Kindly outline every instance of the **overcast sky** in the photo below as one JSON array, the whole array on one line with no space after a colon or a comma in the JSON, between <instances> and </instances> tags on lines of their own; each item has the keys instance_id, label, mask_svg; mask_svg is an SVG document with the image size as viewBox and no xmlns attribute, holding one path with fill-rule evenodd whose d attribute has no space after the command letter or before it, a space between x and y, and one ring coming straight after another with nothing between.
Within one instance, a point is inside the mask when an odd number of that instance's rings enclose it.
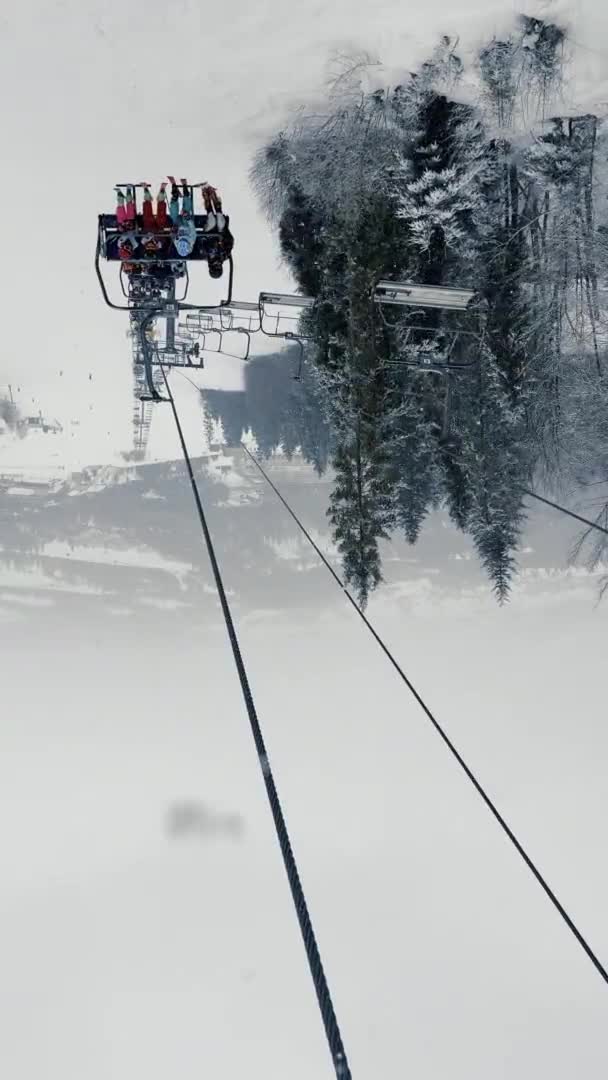
<instances>
[{"instance_id":1,"label":"overcast sky","mask_svg":"<svg viewBox=\"0 0 608 1080\"><path fill-rule=\"evenodd\" d=\"M333 1075L243 706L183 479L157 473L153 479L54 500L0 496L0 634L2 639L0 969L0 1072L13 1080L151 1079L329 1080ZM223 477L201 477L234 605L244 653L355 1080L415 1075L420 1080L599 1080L607 1075L608 990L468 786L342 597L241 459ZM4 337L0 386L12 383L22 405L81 422L53 445L46 436L0 447L0 468L117 463L131 441L132 386L124 318L102 306L92 271L97 212L110 209L116 180L157 180L168 171L219 185L236 234L236 296L252 300L260 290L291 286L247 186L247 167L258 141L278 126L290 98L317 90L331 49L343 46L376 50L391 70L412 66L439 32L460 32L465 50L512 15L513 4L490 0L409 8L400 0L235 4L225 11L192 2L133 4L66 2L15 5L0 17L0 81L5 179ZM603 693L607 607L595 607L598 577L566 568L575 528L543 511L530 514L513 602L499 611L465 540L435 514L414 551L396 542L385 551L386 584L370 604L370 614L599 954L608 963L606 836L608 743ZM559 6L576 24L571 102L607 101L606 13L597 0ZM305 465L288 478L278 463L273 473L331 551L324 519L327 484L310 485ZM170 837L166 825L170 806L187 798L202 804L207 823L192 835ZM155 417L150 460L172 459L179 453L167 413ZM189 440L201 449L200 414L193 390L175 380ZM208 367L209 383L238 386L242 375L237 361ZM241 834L225 826L233 814L244 822ZM30 207L38 208L39 229L31 231Z\"/></svg>"}]
</instances>

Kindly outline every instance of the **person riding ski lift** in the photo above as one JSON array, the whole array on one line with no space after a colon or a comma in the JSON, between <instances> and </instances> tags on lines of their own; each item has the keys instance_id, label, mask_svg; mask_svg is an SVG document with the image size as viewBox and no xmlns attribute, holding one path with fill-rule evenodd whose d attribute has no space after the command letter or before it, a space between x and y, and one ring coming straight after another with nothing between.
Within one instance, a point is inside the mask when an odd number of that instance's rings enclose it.
<instances>
[{"instance_id":1,"label":"person riding ski lift","mask_svg":"<svg viewBox=\"0 0 608 1080\"><path fill-rule=\"evenodd\" d=\"M208 184L203 185L201 193L203 197L205 209L207 217L204 227L205 232L215 231L222 232L226 223L224 215L222 211L222 204L221 199L216 189Z\"/></svg>"},{"instance_id":2,"label":"person riding ski lift","mask_svg":"<svg viewBox=\"0 0 608 1080\"><path fill-rule=\"evenodd\" d=\"M125 196L120 188L116 187L117 196L116 214L117 226L119 233L117 248L119 257L122 261L133 259L139 245L138 238L134 235L137 223L133 187L127 187Z\"/></svg>"},{"instance_id":3,"label":"person riding ski lift","mask_svg":"<svg viewBox=\"0 0 608 1080\"><path fill-rule=\"evenodd\" d=\"M121 231L132 230L136 228L136 213L134 195L134 191L132 187L126 187L126 197L118 186L116 187L117 197L116 216L118 229Z\"/></svg>"},{"instance_id":4,"label":"person riding ski lift","mask_svg":"<svg viewBox=\"0 0 608 1080\"><path fill-rule=\"evenodd\" d=\"M211 235L204 238L208 268L210 276L214 278L218 278L222 276L223 270L223 264L229 257L232 251L234 244L234 238L228 227L228 217L226 217L224 226L219 235Z\"/></svg>"},{"instance_id":5,"label":"person riding ski lift","mask_svg":"<svg viewBox=\"0 0 608 1080\"><path fill-rule=\"evenodd\" d=\"M204 238L203 242L207 260L209 273L212 278L222 277L224 261L230 256L234 243L234 238L229 229L229 217L223 214L222 202L217 190L210 185L203 185L202 194L207 216L204 228L205 233L211 233L218 234Z\"/></svg>"},{"instance_id":6,"label":"person riding ski lift","mask_svg":"<svg viewBox=\"0 0 608 1080\"><path fill-rule=\"evenodd\" d=\"M196 230L193 207L193 193L186 179L182 178L181 182L182 188L181 212L179 203L180 191L174 177L168 176L172 186L171 199L169 211L174 228L173 243L178 255L182 258L187 258L192 252L196 239Z\"/></svg>"},{"instance_id":7,"label":"person riding ski lift","mask_svg":"<svg viewBox=\"0 0 608 1080\"><path fill-rule=\"evenodd\" d=\"M166 182L162 182L157 197L157 204L156 215L154 211L153 201L149 183L144 185L143 208L142 212L143 218L143 228L146 233L151 233L167 229L169 224L167 209Z\"/></svg>"},{"instance_id":8,"label":"person riding ski lift","mask_svg":"<svg viewBox=\"0 0 608 1080\"><path fill-rule=\"evenodd\" d=\"M222 254L217 243L211 253L209 253L207 260L209 274L212 278L217 279L221 278L223 274L223 264L226 258Z\"/></svg>"}]
</instances>

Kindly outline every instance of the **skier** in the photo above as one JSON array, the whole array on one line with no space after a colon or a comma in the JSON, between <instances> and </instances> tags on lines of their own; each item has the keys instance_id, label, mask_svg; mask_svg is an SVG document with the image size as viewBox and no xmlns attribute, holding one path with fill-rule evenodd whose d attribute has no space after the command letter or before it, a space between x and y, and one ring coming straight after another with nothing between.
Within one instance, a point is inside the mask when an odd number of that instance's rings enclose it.
<instances>
[{"instance_id":1,"label":"skier","mask_svg":"<svg viewBox=\"0 0 608 1080\"><path fill-rule=\"evenodd\" d=\"M217 237L209 237L207 240L207 260L209 273L212 278L221 278L223 271L223 264L229 256L233 247L234 239L228 227L226 218L226 224L221 234Z\"/></svg>"},{"instance_id":2,"label":"skier","mask_svg":"<svg viewBox=\"0 0 608 1080\"><path fill-rule=\"evenodd\" d=\"M205 237L203 241L210 276L214 278L221 278L223 271L223 263L230 255L234 245L234 238L229 228L229 217L223 214L221 199L216 189L209 185L203 185L202 192L207 217L204 228L205 233L216 233L217 235Z\"/></svg>"},{"instance_id":3,"label":"skier","mask_svg":"<svg viewBox=\"0 0 608 1080\"><path fill-rule=\"evenodd\" d=\"M133 258L138 249L139 243L135 233L137 225L134 192L133 187L126 187L126 197L118 186L115 189L117 194L116 217L119 234L117 242L117 249L119 258L123 263L126 272L132 272L132 264L127 265L127 261Z\"/></svg>"},{"instance_id":4,"label":"skier","mask_svg":"<svg viewBox=\"0 0 608 1080\"><path fill-rule=\"evenodd\" d=\"M182 258L187 258L192 252L196 239L196 228L193 213L193 196L192 189L188 187L187 179L182 178L182 200L181 213L179 206L179 198L180 192L174 177L168 176L172 186L171 200L169 208L170 217L174 227L174 235L173 242L178 255Z\"/></svg>"},{"instance_id":5,"label":"skier","mask_svg":"<svg viewBox=\"0 0 608 1080\"><path fill-rule=\"evenodd\" d=\"M210 276L214 278L221 278L223 271L223 264L229 257L232 251L234 244L234 238L228 226L229 222L228 215L224 220L224 226L217 236L213 235L204 238L206 249L208 268Z\"/></svg>"},{"instance_id":6,"label":"skier","mask_svg":"<svg viewBox=\"0 0 608 1080\"><path fill-rule=\"evenodd\" d=\"M167 203L166 190L166 183L162 182L157 197L157 207L156 216L154 213L153 202L149 184L144 184L143 209L143 223L144 231L151 232L163 230L168 227Z\"/></svg>"},{"instance_id":7,"label":"skier","mask_svg":"<svg viewBox=\"0 0 608 1080\"><path fill-rule=\"evenodd\" d=\"M134 194L133 188L127 186L126 193L126 199L120 188L116 186L117 198L116 215L117 225L120 230L130 229L134 229L136 224L136 220Z\"/></svg>"},{"instance_id":8,"label":"skier","mask_svg":"<svg viewBox=\"0 0 608 1080\"><path fill-rule=\"evenodd\" d=\"M207 218L204 228L206 232L213 231L222 231L225 224L225 219L222 210L222 206L221 199L218 194L217 190L210 185L206 184L202 188L202 192Z\"/></svg>"}]
</instances>

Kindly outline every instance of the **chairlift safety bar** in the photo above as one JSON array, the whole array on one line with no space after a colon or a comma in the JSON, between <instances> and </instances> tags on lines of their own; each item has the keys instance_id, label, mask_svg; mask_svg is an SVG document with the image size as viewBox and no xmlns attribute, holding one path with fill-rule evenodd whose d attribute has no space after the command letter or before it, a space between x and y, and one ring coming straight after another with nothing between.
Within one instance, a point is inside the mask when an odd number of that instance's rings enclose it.
<instances>
[{"instance_id":1,"label":"chairlift safety bar","mask_svg":"<svg viewBox=\"0 0 608 1080\"><path fill-rule=\"evenodd\" d=\"M133 182L117 182L114 186L115 190L122 188L127 188L140 189L151 188L155 185L149 185L143 182L131 183ZM186 186L190 189L210 187L212 185L209 185L204 182L199 182L192 184L188 182ZM180 189L184 186L181 182L175 185ZM168 186L170 182L168 178L164 185Z\"/></svg>"}]
</instances>

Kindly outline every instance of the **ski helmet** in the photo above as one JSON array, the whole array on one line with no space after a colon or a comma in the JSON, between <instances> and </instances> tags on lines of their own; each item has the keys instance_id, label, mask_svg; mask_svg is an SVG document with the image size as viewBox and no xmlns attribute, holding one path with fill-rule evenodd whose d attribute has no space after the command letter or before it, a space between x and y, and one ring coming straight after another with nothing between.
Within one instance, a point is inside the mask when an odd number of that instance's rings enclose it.
<instances>
[{"instance_id":1,"label":"ski helmet","mask_svg":"<svg viewBox=\"0 0 608 1080\"><path fill-rule=\"evenodd\" d=\"M184 258L190 254L191 250L191 245L190 240L185 237L178 237L175 242L175 246L178 254Z\"/></svg>"}]
</instances>

